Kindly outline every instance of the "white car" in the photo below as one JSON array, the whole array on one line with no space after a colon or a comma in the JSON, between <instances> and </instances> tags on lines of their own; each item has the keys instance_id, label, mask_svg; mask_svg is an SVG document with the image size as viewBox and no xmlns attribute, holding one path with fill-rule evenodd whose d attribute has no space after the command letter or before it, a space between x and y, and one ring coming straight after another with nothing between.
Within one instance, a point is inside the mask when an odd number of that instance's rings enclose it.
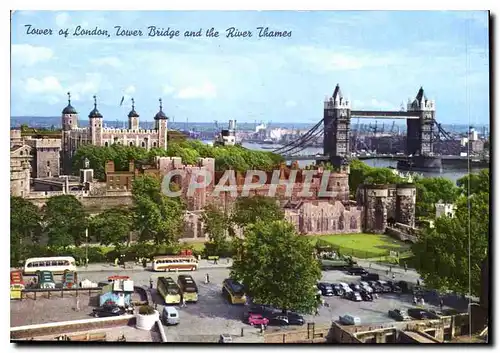
<instances>
[{"instance_id":1,"label":"white car","mask_svg":"<svg viewBox=\"0 0 500 353\"><path fill-rule=\"evenodd\" d=\"M353 291L349 286L347 283L341 282L338 284L341 286L345 293L348 293Z\"/></svg>"},{"instance_id":2,"label":"white car","mask_svg":"<svg viewBox=\"0 0 500 353\"><path fill-rule=\"evenodd\" d=\"M371 287L367 282L361 281L360 284L361 288L367 292L369 293L373 293L373 288L371 288Z\"/></svg>"}]
</instances>

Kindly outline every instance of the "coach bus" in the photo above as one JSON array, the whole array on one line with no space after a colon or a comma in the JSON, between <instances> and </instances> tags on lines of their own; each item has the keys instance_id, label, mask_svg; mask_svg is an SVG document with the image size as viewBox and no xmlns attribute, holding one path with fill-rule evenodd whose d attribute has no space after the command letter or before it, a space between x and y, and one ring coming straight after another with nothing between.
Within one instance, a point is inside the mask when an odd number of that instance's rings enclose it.
<instances>
[{"instance_id":1,"label":"coach bus","mask_svg":"<svg viewBox=\"0 0 500 353\"><path fill-rule=\"evenodd\" d=\"M164 272L173 271L193 271L197 270L198 266L198 261L194 256L190 255L164 255L160 256L154 256L152 263L152 267L154 271L166 271Z\"/></svg>"},{"instance_id":2,"label":"coach bus","mask_svg":"<svg viewBox=\"0 0 500 353\"><path fill-rule=\"evenodd\" d=\"M65 256L59 257L51 257L29 258L25 261L24 274L29 275L35 275L39 271L49 271L55 274L62 274L66 271L76 271L75 259L73 257Z\"/></svg>"},{"instance_id":3,"label":"coach bus","mask_svg":"<svg viewBox=\"0 0 500 353\"><path fill-rule=\"evenodd\" d=\"M246 304L246 297L243 285L232 279L228 278L223 281L223 286L222 293L227 299L231 304Z\"/></svg>"},{"instance_id":4,"label":"coach bus","mask_svg":"<svg viewBox=\"0 0 500 353\"><path fill-rule=\"evenodd\" d=\"M178 278L178 284L182 293L182 296L185 302L197 302L198 300L198 290L197 286L192 277L193 276L187 275L179 275Z\"/></svg>"},{"instance_id":5,"label":"coach bus","mask_svg":"<svg viewBox=\"0 0 500 353\"><path fill-rule=\"evenodd\" d=\"M181 291L179 287L174 280L170 277L158 277L157 288L158 293L163 297L166 304L179 304L181 301Z\"/></svg>"}]
</instances>

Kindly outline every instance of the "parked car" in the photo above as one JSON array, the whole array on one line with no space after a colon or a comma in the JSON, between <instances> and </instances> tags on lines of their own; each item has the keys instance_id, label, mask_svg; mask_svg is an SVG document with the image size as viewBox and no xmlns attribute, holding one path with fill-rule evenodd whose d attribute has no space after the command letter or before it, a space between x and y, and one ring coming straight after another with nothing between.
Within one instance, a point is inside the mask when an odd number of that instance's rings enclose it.
<instances>
[{"instance_id":1,"label":"parked car","mask_svg":"<svg viewBox=\"0 0 500 353\"><path fill-rule=\"evenodd\" d=\"M378 293L382 293L383 291L383 289L377 281L370 281L368 282L370 286L373 290L373 292Z\"/></svg>"},{"instance_id":2,"label":"parked car","mask_svg":"<svg viewBox=\"0 0 500 353\"><path fill-rule=\"evenodd\" d=\"M323 282L319 282L317 286L323 296L333 296L334 294L333 289L331 284Z\"/></svg>"},{"instance_id":3,"label":"parked car","mask_svg":"<svg viewBox=\"0 0 500 353\"><path fill-rule=\"evenodd\" d=\"M303 316L297 313L293 312L289 311L291 312L286 312L286 314L284 314L288 319L289 325L300 325L300 326L305 324L305 320L304 320ZM283 315L283 313L279 315Z\"/></svg>"},{"instance_id":4,"label":"parked car","mask_svg":"<svg viewBox=\"0 0 500 353\"><path fill-rule=\"evenodd\" d=\"M348 293L353 291L349 286L347 283L341 282L338 284L340 285L344 292L344 293Z\"/></svg>"},{"instance_id":5,"label":"parked car","mask_svg":"<svg viewBox=\"0 0 500 353\"><path fill-rule=\"evenodd\" d=\"M368 273L364 268L360 267L348 267L347 269L346 267L346 272L351 275L361 276L369 274Z\"/></svg>"},{"instance_id":6,"label":"parked car","mask_svg":"<svg viewBox=\"0 0 500 353\"><path fill-rule=\"evenodd\" d=\"M289 324L288 317L284 315L273 315L269 320L268 325L271 326L288 326Z\"/></svg>"},{"instance_id":7,"label":"parked car","mask_svg":"<svg viewBox=\"0 0 500 353\"><path fill-rule=\"evenodd\" d=\"M391 281L387 281L387 284L391 287L391 291L394 293L398 293L399 294L403 292L401 287L397 284Z\"/></svg>"},{"instance_id":8,"label":"parked car","mask_svg":"<svg viewBox=\"0 0 500 353\"><path fill-rule=\"evenodd\" d=\"M404 281L399 281L395 283L401 288L403 293L412 293L412 284L408 282Z\"/></svg>"},{"instance_id":9,"label":"parked car","mask_svg":"<svg viewBox=\"0 0 500 353\"><path fill-rule=\"evenodd\" d=\"M352 316L352 315L347 314L343 316L339 316L339 320L341 324L348 325L360 325L361 323L361 321L359 317Z\"/></svg>"},{"instance_id":10,"label":"parked car","mask_svg":"<svg viewBox=\"0 0 500 353\"><path fill-rule=\"evenodd\" d=\"M421 320L424 319L438 319L439 317L438 315L430 312L429 311L417 308L409 308L407 312L409 316L415 319Z\"/></svg>"},{"instance_id":11,"label":"parked car","mask_svg":"<svg viewBox=\"0 0 500 353\"><path fill-rule=\"evenodd\" d=\"M232 340L232 336L228 334L221 334L219 339L218 343L230 343L234 342Z\"/></svg>"},{"instance_id":12,"label":"parked car","mask_svg":"<svg viewBox=\"0 0 500 353\"><path fill-rule=\"evenodd\" d=\"M250 324L252 326L258 326L262 325L266 326L268 325L270 320L267 318L259 314L251 314L248 316L247 323Z\"/></svg>"},{"instance_id":13,"label":"parked car","mask_svg":"<svg viewBox=\"0 0 500 353\"><path fill-rule=\"evenodd\" d=\"M339 284L332 284L333 294L337 296L343 296L345 292L345 291L341 285Z\"/></svg>"},{"instance_id":14,"label":"parked car","mask_svg":"<svg viewBox=\"0 0 500 353\"><path fill-rule=\"evenodd\" d=\"M366 274L361 276L361 280L364 281L377 281L381 278L380 277L378 274L374 273L368 273Z\"/></svg>"},{"instance_id":15,"label":"parked car","mask_svg":"<svg viewBox=\"0 0 500 353\"><path fill-rule=\"evenodd\" d=\"M406 311L402 309L394 309L396 310L391 310L388 312L388 316L391 318L392 318L397 321L410 321L411 319L408 315Z\"/></svg>"},{"instance_id":16,"label":"parked car","mask_svg":"<svg viewBox=\"0 0 500 353\"><path fill-rule=\"evenodd\" d=\"M345 298L354 301L363 301L363 300L360 293L358 292L352 291L345 294Z\"/></svg>"},{"instance_id":17,"label":"parked car","mask_svg":"<svg viewBox=\"0 0 500 353\"><path fill-rule=\"evenodd\" d=\"M373 301L373 297L371 293L368 292L363 290L364 291L360 291L360 294L363 301Z\"/></svg>"},{"instance_id":18,"label":"parked car","mask_svg":"<svg viewBox=\"0 0 500 353\"><path fill-rule=\"evenodd\" d=\"M171 306L165 306L163 310L161 320L167 325L175 325L179 324L179 315L178 311L175 307Z\"/></svg>"},{"instance_id":19,"label":"parked car","mask_svg":"<svg viewBox=\"0 0 500 353\"><path fill-rule=\"evenodd\" d=\"M372 287L371 288L368 282L361 281L360 284L361 288L365 291L369 293L373 293L374 291Z\"/></svg>"},{"instance_id":20,"label":"parked car","mask_svg":"<svg viewBox=\"0 0 500 353\"><path fill-rule=\"evenodd\" d=\"M349 287L354 291L360 292L362 289L360 285L355 283L351 283L350 282Z\"/></svg>"},{"instance_id":21,"label":"parked car","mask_svg":"<svg viewBox=\"0 0 500 353\"><path fill-rule=\"evenodd\" d=\"M388 284L386 281L379 280L378 283L382 289L382 293L388 293L392 292L392 288Z\"/></svg>"},{"instance_id":22,"label":"parked car","mask_svg":"<svg viewBox=\"0 0 500 353\"><path fill-rule=\"evenodd\" d=\"M104 305L104 306L97 308L94 309L92 315L95 317L103 317L120 316L124 314L125 314L126 310L116 305Z\"/></svg>"},{"instance_id":23,"label":"parked car","mask_svg":"<svg viewBox=\"0 0 500 353\"><path fill-rule=\"evenodd\" d=\"M77 278L77 274L75 271L65 270L63 274L63 288L74 288L78 287L77 282L78 284Z\"/></svg>"}]
</instances>

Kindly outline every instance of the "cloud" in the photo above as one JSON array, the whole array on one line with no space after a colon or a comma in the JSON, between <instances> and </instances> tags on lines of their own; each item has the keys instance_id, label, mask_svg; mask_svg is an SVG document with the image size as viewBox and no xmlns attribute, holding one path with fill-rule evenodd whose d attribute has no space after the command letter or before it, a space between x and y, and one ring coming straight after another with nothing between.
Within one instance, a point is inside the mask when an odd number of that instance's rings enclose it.
<instances>
[{"instance_id":1,"label":"cloud","mask_svg":"<svg viewBox=\"0 0 500 353\"><path fill-rule=\"evenodd\" d=\"M129 86L125 89L125 94L129 94L130 95L136 92L135 86L131 85Z\"/></svg>"},{"instance_id":2,"label":"cloud","mask_svg":"<svg viewBox=\"0 0 500 353\"><path fill-rule=\"evenodd\" d=\"M32 66L40 62L48 61L53 58L54 54L50 48L39 46L35 46L28 44L15 44L11 46L11 57L13 65L28 66Z\"/></svg>"},{"instance_id":3,"label":"cloud","mask_svg":"<svg viewBox=\"0 0 500 353\"><path fill-rule=\"evenodd\" d=\"M61 13L60 13L56 16L55 21L57 25L59 28L63 28L67 26L70 18L69 14L65 12Z\"/></svg>"},{"instance_id":4,"label":"cloud","mask_svg":"<svg viewBox=\"0 0 500 353\"><path fill-rule=\"evenodd\" d=\"M175 88L169 85L165 85L163 88L163 94L168 95L172 94L173 92L174 94Z\"/></svg>"},{"instance_id":5,"label":"cloud","mask_svg":"<svg viewBox=\"0 0 500 353\"><path fill-rule=\"evenodd\" d=\"M373 98L370 100L366 101L354 100L351 106L353 110L363 109L384 110L397 111L401 110L401 106L393 105L395 104L385 101L383 101Z\"/></svg>"},{"instance_id":6,"label":"cloud","mask_svg":"<svg viewBox=\"0 0 500 353\"><path fill-rule=\"evenodd\" d=\"M325 71L337 71L354 70L373 67L384 67L400 63L400 59L397 55L389 53L383 55L374 53L357 52L349 48L344 52L338 50L331 50L310 46L301 46L292 48L291 53L317 68L319 68Z\"/></svg>"},{"instance_id":7,"label":"cloud","mask_svg":"<svg viewBox=\"0 0 500 353\"><path fill-rule=\"evenodd\" d=\"M182 89L177 93L176 98L183 99L211 99L216 97L217 93L216 87L212 84L209 81L199 86L193 86L187 87Z\"/></svg>"},{"instance_id":8,"label":"cloud","mask_svg":"<svg viewBox=\"0 0 500 353\"><path fill-rule=\"evenodd\" d=\"M297 106L297 102L296 102L292 100L288 100L285 104L286 107L291 108Z\"/></svg>"},{"instance_id":9,"label":"cloud","mask_svg":"<svg viewBox=\"0 0 500 353\"><path fill-rule=\"evenodd\" d=\"M53 93L57 94L63 91L62 87L59 81L56 77L52 76L48 76L41 79L37 79L32 77L28 78L25 83L25 90L29 93L38 94L43 93L47 93L51 94Z\"/></svg>"},{"instance_id":10,"label":"cloud","mask_svg":"<svg viewBox=\"0 0 500 353\"><path fill-rule=\"evenodd\" d=\"M121 60L115 57L105 57L97 59L92 59L91 62L96 65L101 66L110 66L116 68L117 68L123 65L122 64Z\"/></svg>"}]
</instances>

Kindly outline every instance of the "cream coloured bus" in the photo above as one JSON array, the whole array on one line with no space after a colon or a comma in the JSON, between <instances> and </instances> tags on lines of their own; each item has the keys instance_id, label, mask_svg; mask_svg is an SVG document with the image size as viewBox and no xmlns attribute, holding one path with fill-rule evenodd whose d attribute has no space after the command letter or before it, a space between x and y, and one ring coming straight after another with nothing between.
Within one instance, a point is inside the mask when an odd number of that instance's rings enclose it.
<instances>
[{"instance_id":1,"label":"cream coloured bus","mask_svg":"<svg viewBox=\"0 0 500 353\"><path fill-rule=\"evenodd\" d=\"M198 260L194 256L190 255L165 255L161 256L154 256L152 263L152 267L154 271L166 271L164 272L173 271L193 271L197 270L198 266Z\"/></svg>"},{"instance_id":2,"label":"cream coloured bus","mask_svg":"<svg viewBox=\"0 0 500 353\"><path fill-rule=\"evenodd\" d=\"M58 257L50 257L30 258L25 261L24 274L29 275L35 275L37 271L49 271L55 274L63 274L67 270L72 271L76 271L75 258L68 256L62 256Z\"/></svg>"}]
</instances>

